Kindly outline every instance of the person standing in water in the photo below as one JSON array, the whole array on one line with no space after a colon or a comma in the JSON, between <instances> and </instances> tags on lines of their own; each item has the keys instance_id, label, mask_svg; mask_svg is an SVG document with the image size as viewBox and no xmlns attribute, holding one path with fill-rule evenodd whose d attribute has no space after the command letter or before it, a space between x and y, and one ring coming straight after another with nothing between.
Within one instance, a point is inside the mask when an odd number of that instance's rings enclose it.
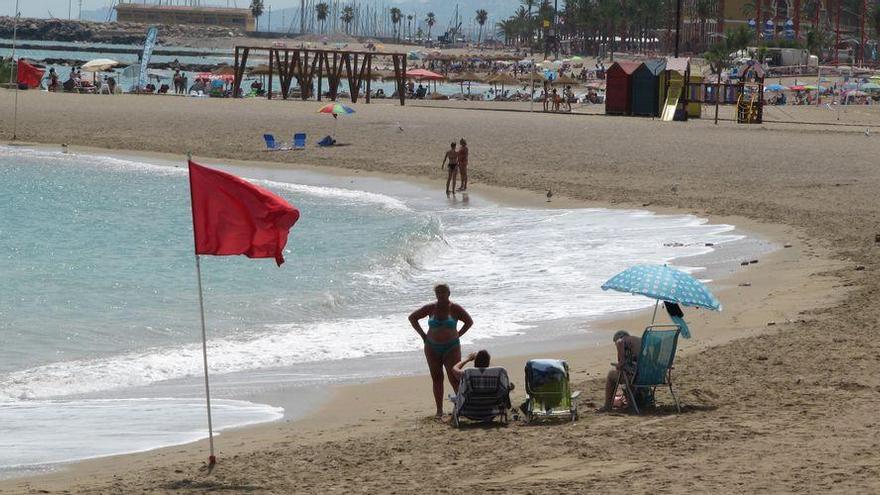
<instances>
[{"instance_id":1,"label":"person standing in water","mask_svg":"<svg viewBox=\"0 0 880 495\"><path fill-rule=\"evenodd\" d=\"M459 142L458 155L458 166L460 174L461 184L459 191L467 191L468 175L467 169L468 163L468 149L466 140L462 137Z\"/></svg>"},{"instance_id":2,"label":"person standing in water","mask_svg":"<svg viewBox=\"0 0 880 495\"><path fill-rule=\"evenodd\" d=\"M436 302L428 304L414 311L409 317L409 321L424 342L424 352L431 376L436 407L436 418L441 419L443 414L444 370L453 389L457 394L459 383L458 376L452 368L461 360L460 338L473 326L473 321L467 311L459 305L450 301L450 290L448 285L440 283L434 286ZM428 317L428 329L426 333L418 320ZM458 321L464 324L458 330Z\"/></svg>"},{"instance_id":3,"label":"person standing in water","mask_svg":"<svg viewBox=\"0 0 880 495\"><path fill-rule=\"evenodd\" d=\"M456 143L452 141L451 148L445 154L441 167L448 166L448 174L446 186L446 191L447 195L455 191L457 169L458 163L458 155L456 151ZM452 189L450 189L450 184L451 182Z\"/></svg>"}]
</instances>

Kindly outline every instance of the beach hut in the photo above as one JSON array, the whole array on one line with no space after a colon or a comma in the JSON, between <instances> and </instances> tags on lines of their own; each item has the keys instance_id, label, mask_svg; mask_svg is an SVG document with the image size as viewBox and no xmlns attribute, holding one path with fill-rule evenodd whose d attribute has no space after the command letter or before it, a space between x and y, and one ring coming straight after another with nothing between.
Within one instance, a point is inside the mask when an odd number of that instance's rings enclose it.
<instances>
[{"instance_id":1,"label":"beach hut","mask_svg":"<svg viewBox=\"0 0 880 495\"><path fill-rule=\"evenodd\" d=\"M606 72L606 96L605 100L606 114L614 114L629 115L631 112L631 92L632 74L642 64L638 62L626 61L620 61L613 64Z\"/></svg>"},{"instance_id":2,"label":"beach hut","mask_svg":"<svg viewBox=\"0 0 880 495\"><path fill-rule=\"evenodd\" d=\"M659 91L660 115L665 120L673 120L676 114L676 110L686 108L688 93L685 88L690 79L690 59L681 57L678 58L670 57L666 59L666 65L660 77L659 84ZM678 115L682 119L686 118L686 113L682 112Z\"/></svg>"},{"instance_id":3,"label":"beach hut","mask_svg":"<svg viewBox=\"0 0 880 495\"><path fill-rule=\"evenodd\" d=\"M659 90L660 74L665 70L666 62L664 59L648 60L642 64L633 72L632 77L631 111L632 115L655 116L660 116Z\"/></svg>"}]
</instances>

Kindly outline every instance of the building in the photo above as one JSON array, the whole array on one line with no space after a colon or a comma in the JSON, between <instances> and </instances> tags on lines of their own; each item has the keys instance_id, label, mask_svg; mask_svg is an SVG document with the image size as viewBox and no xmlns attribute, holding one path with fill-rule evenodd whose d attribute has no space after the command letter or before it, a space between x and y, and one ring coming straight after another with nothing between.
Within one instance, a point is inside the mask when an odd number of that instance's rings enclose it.
<instances>
[{"instance_id":1,"label":"building","mask_svg":"<svg viewBox=\"0 0 880 495\"><path fill-rule=\"evenodd\" d=\"M744 25L755 28L758 15L756 8L760 2L761 36L765 39L799 38L802 42L807 32L817 21L823 30L836 33L838 12L840 12L840 30L842 43L846 39L859 38L862 21L860 13L853 8L863 7L866 14L865 29L870 32L870 24L867 19L873 6L879 0L859 0L855 2L847 2L840 0L820 0L818 13L814 7L815 3L809 0L719 0L710 3L712 7L712 14L703 20L698 13L697 4L702 3L695 0L682 0L682 42L688 49L701 50L712 44L720 33ZM718 22L717 10L721 5L724 11L723 23Z\"/></svg>"},{"instance_id":2,"label":"building","mask_svg":"<svg viewBox=\"0 0 880 495\"><path fill-rule=\"evenodd\" d=\"M149 24L160 24L175 25L186 24L219 26L247 31L254 31L256 27L256 21L249 9L194 6L178 6L120 2L116 7L118 22L131 22Z\"/></svg>"}]
</instances>

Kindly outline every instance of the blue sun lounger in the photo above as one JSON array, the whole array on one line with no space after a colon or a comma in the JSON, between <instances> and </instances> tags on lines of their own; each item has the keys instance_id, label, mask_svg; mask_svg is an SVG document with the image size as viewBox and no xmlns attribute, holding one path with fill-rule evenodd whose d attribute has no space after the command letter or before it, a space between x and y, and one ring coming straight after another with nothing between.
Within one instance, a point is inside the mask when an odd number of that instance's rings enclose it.
<instances>
[{"instance_id":1,"label":"blue sun lounger","mask_svg":"<svg viewBox=\"0 0 880 495\"><path fill-rule=\"evenodd\" d=\"M288 148L283 147L280 143L276 142L274 135L270 134L264 134L263 137L265 141L267 149L264 151L281 151L288 150Z\"/></svg>"},{"instance_id":2,"label":"blue sun lounger","mask_svg":"<svg viewBox=\"0 0 880 495\"><path fill-rule=\"evenodd\" d=\"M623 386L626 392L628 401L636 414L640 414L639 401L644 405L652 402L657 386L667 386L679 413L681 409L672 385L671 372L677 348L677 342L681 329L676 325L653 325L646 328L642 336L641 348L636 365L636 371L632 374L623 369L619 376L617 386Z\"/></svg>"},{"instance_id":3,"label":"blue sun lounger","mask_svg":"<svg viewBox=\"0 0 880 495\"><path fill-rule=\"evenodd\" d=\"M293 140L293 145L292 150L301 150L305 149L307 136L306 133L295 133Z\"/></svg>"}]
</instances>

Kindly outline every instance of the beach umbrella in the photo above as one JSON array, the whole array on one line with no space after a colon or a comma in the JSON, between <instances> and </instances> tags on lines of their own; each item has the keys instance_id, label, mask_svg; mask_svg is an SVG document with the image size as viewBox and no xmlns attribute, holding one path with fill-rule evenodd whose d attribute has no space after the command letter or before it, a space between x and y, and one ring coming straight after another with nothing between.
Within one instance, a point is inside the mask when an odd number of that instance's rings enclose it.
<instances>
[{"instance_id":1,"label":"beach umbrella","mask_svg":"<svg viewBox=\"0 0 880 495\"><path fill-rule=\"evenodd\" d=\"M805 86L801 85L791 85L793 86L789 86L789 89L793 91L802 91L806 89Z\"/></svg>"},{"instance_id":2,"label":"beach umbrella","mask_svg":"<svg viewBox=\"0 0 880 495\"><path fill-rule=\"evenodd\" d=\"M866 83L859 86L859 89L863 91L875 91L880 90L880 84L879 84L871 82L870 83Z\"/></svg>"},{"instance_id":3,"label":"beach umbrella","mask_svg":"<svg viewBox=\"0 0 880 495\"><path fill-rule=\"evenodd\" d=\"M582 82L580 80L573 78L569 76L562 76L552 81L552 85L578 85Z\"/></svg>"},{"instance_id":4,"label":"beach umbrella","mask_svg":"<svg viewBox=\"0 0 880 495\"><path fill-rule=\"evenodd\" d=\"M411 69L406 72L406 76L410 78L415 78L421 80L440 80L444 79L444 76L426 69Z\"/></svg>"},{"instance_id":5,"label":"beach umbrella","mask_svg":"<svg viewBox=\"0 0 880 495\"><path fill-rule=\"evenodd\" d=\"M233 67L226 65L221 66L217 67L211 71L212 74L220 76L235 76L235 70Z\"/></svg>"},{"instance_id":6,"label":"beach umbrella","mask_svg":"<svg viewBox=\"0 0 880 495\"><path fill-rule=\"evenodd\" d=\"M81 71L94 72L98 72L107 71L114 68L124 64L114 60L105 58L98 58L87 62L80 67Z\"/></svg>"},{"instance_id":7,"label":"beach umbrella","mask_svg":"<svg viewBox=\"0 0 880 495\"><path fill-rule=\"evenodd\" d=\"M689 274L665 265L636 265L623 271L612 277L600 287L604 290L613 290L638 295L643 295L656 300L652 325L655 320L657 307L661 300L686 306L699 307L717 311L721 311L721 304L704 284ZM682 336L689 339L689 334L686 325L682 325Z\"/></svg>"},{"instance_id":8,"label":"beach umbrella","mask_svg":"<svg viewBox=\"0 0 880 495\"><path fill-rule=\"evenodd\" d=\"M335 138L337 127L338 121L337 116L351 114L355 113L355 110L345 105L338 103L331 103L321 107L318 111L318 113L331 114L333 115L334 119L333 137Z\"/></svg>"},{"instance_id":9,"label":"beach umbrella","mask_svg":"<svg viewBox=\"0 0 880 495\"><path fill-rule=\"evenodd\" d=\"M765 86L765 91L774 91L778 92L779 91L783 91L786 89L784 85L778 84L771 84L767 86Z\"/></svg>"}]
</instances>

